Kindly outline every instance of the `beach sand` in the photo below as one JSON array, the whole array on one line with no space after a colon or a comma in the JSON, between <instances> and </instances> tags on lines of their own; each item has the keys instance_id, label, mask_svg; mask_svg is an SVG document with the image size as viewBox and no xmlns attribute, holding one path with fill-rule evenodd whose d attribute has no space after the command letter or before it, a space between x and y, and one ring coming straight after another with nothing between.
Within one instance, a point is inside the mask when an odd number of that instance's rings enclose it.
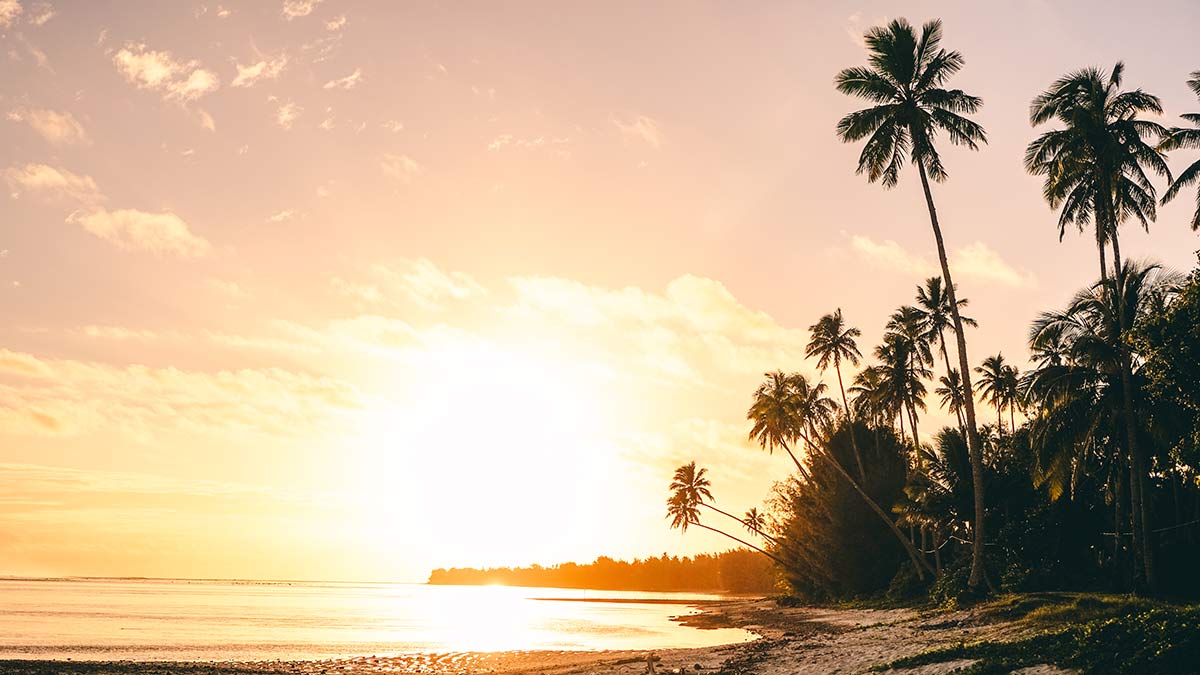
<instances>
[{"instance_id":1,"label":"beach sand","mask_svg":"<svg viewBox=\"0 0 1200 675\"><path fill-rule=\"evenodd\" d=\"M369 675L383 673L454 675L492 674L497 675L641 675L647 672L648 657L654 657L656 673L708 673L724 675L801 675L865 673L873 666L936 647L981 640L1009 640L1023 636L1029 629L1015 622L992 618L972 610L923 614L913 609L782 608L772 601L744 599L698 603L702 612L681 617L680 622L697 628L744 627L761 636L758 640L735 645L650 652L531 652L455 653L301 661L180 663L112 661L104 662L0 661L0 672L9 675ZM941 675L970 664L961 660L897 672L926 675ZM1020 671L1025 675L1053 675L1065 672L1049 666Z\"/></svg>"}]
</instances>

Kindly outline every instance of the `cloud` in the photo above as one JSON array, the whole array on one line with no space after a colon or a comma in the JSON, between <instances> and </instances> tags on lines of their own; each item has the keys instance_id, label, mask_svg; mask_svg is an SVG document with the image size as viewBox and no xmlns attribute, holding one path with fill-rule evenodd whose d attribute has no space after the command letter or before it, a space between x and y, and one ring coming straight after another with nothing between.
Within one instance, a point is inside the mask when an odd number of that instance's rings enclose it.
<instances>
[{"instance_id":1,"label":"cloud","mask_svg":"<svg viewBox=\"0 0 1200 675\"><path fill-rule=\"evenodd\" d=\"M413 260L402 260L389 264L375 264L366 269L366 282L348 281L339 277L334 278L332 286L341 293L369 304L398 306L398 300L405 299L424 309L435 310L445 309L450 302L460 302L479 298L487 294L487 290L470 275L460 271L446 272L425 257Z\"/></svg>"},{"instance_id":2,"label":"cloud","mask_svg":"<svg viewBox=\"0 0 1200 675\"><path fill-rule=\"evenodd\" d=\"M0 426L9 433L35 435L69 435L97 431L122 433L147 441L173 429L206 435L224 432L249 432L289 437L306 433L338 410L357 408L360 399L354 388L335 379L274 368L208 372L138 365L120 366L96 362L46 358L0 348Z\"/></svg>"},{"instance_id":3,"label":"cloud","mask_svg":"<svg viewBox=\"0 0 1200 675\"><path fill-rule=\"evenodd\" d=\"M232 281L215 278L210 278L205 280L205 286L218 293L233 298L243 298L247 295L244 289L238 284Z\"/></svg>"},{"instance_id":4,"label":"cloud","mask_svg":"<svg viewBox=\"0 0 1200 675\"><path fill-rule=\"evenodd\" d=\"M385 175L410 185L414 178L425 171L422 166L406 155L395 155L389 153L384 155L380 165Z\"/></svg>"},{"instance_id":5,"label":"cloud","mask_svg":"<svg viewBox=\"0 0 1200 675\"><path fill-rule=\"evenodd\" d=\"M361 70L356 68L353 73L347 76L329 81L324 84L323 88L327 90L337 88L349 90L355 87L363 81Z\"/></svg>"},{"instance_id":6,"label":"cloud","mask_svg":"<svg viewBox=\"0 0 1200 675\"><path fill-rule=\"evenodd\" d=\"M1037 279L1031 272L1014 268L983 242L975 242L949 252L949 261L954 277L1015 288L1032 288L1037 286ZM861 258L874 267L888 269L915 278L941 276L940 264L908 251L894 240L875 241L863 235L853 235L851 239L851 248Z\"/></svg>"},{"instance_id":7,"label":"cloud","mask_svg":"<svg viewBox=\"0 0 1200 675\"><path fill-rule=\"evenodd\" d=\"M49 2L39 2L31 5L31 12L28 17L28 21L31 25L38 26L42 26L51 20L57 14Z\"/></svg>"},{"instance_id":8,"label":"cloud","mask_svg":"<svg viewBox=\"0 0 1200 675\"><path fill-rule=\"evenodd\" d=\"M27 108L18 108L8 113L8 119L17 122L26 122L40 135L49 142L56 145L79 144L84 144L88 142L88 137L83 127L75 117L69 112L59 112L47 109Z\"/></svg>"},{"instance_id":9,"label":"cloud","mask_svg":"<svg viewBox=\"0 0 1200 675\"><path fill-rule=\"evenodd\" d=\"M396 133L404 129L404 124L398 120L389 120L382 123L381 127L393 133Z\"/></svg>"},{"instance_id":10,"label":"cloud","mask_svg":"<svg viewBox=\"0 0 1200 675\"><path fill-rule=\"evenodd\" d=\"M291 129L294 122L304 110L292 101L280 105L277 110L276 115L276 121L279 126L285 129Z\"/></svg>"},{"instance_id":11,"label":"cloud","mask_svg":"<svg viewBox=\"0 0 1200 675\"><path fill-rule=\"evenodd\" d=\"M212 248L208 241L192 233L187 223L178 216L168 211L153 213L130 209L108 210L100 208L76 211L69 216L66 222L79 225L92 234L114 244L123 249L148 251L161 254L171 254L186 258L204 257Z\"/></svg>"},{"instance_id":12,"label":"cloud","mask_svg":"<svg viewBox=\"0 0 1200 675\"><path fill-rule=\"evenodd\" d=\"M81 176L64 169L60 169L43 164L29 164L19 168L9 168L4 175L14 198L27 193L54 199L65 198L84 203L94 203L104 199L95 182L90 176Z\"/></svg>"},{"instance_id":13,"label":"cloud","mask_svg":"<svg viewBox=\"0 0 1200 675\"><path fill-rule=\"evenodd\" d=\"M334 32L339 31L344 28L348 21L346 15L342 14L335 18L326 22L325 24L326 30Z\"/></svg>"},{"instance_id":14,"label":"cloud","mask_svg":"<svg viewBox=\"0 0 1200 675\"><path fill-rule=\"evenodd\" d=\"M201 67L198 61L177 61L170 52L149 50L145 44L129 42L113 56L114 63L127 80L139 88L163 93L164 99L182 102L193 101L219 88L219 79L213 71Z\"/></svg>"},{"instance_id":15,"label":"cloud","mask_svg":"<svg viewBox=\"0 0 1200 675\"><path fill-rule=\"evenodd\" d=\"M237 75L231 83L231 87L251 87L260 81L277 79L289 63L286 54L282 54L277 57L267 60L263 60L248 66L244 66L240 64L235 64Z\"/></svg>"},{"instance_id":16,"label":"cloud","mask_svg":"<svg viewBox=\"0 0 1200 675\"><path fill-rule=\"evenodd\" d=\"M628 122L613 118L612 122L626 138L639 139L657 149L661 147L662 135L658 123L652 118L642 115L638 115Z\"/></svg>"},{"instance_id":17,"label":"cloud","mask_svg":"<svg viewBox=\"0 0 1200 675\"><path fill-rule=\"evenodd\" d=\"M23 8L19 0L0 0L0 28L10 28L16 21L23 11Z\"/></svg>"},{"instance_id":18,"label":"cloud","mask_svg":"<svg viewBox=\"0 0 1200 675\"><path fill-rule=\"evenodd\" d=\"M310 15L320 3L323 0L284 0L282 7L282 14L288 21L298 18Z\"/></svg>"},{"instance_id":19,"label":"cloud","mask_svg":"<svg viewBox=\"0 0 1200 675\"><path fill-rule=\"evenodd\" d=\"M268 222L277 223L292 219L296 215L294 211L290 209L285 209L275 213L267 218Z\"/></svg>"}]
</instances>

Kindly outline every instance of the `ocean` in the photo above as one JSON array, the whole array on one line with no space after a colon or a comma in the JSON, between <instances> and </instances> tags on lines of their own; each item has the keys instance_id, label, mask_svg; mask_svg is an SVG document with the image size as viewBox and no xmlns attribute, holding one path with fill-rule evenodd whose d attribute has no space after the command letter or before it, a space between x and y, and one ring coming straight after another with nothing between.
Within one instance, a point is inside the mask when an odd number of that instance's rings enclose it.
<instances>
[{"instance_id":1,"label":"ocean","mask_svg":"<svg viewBox=\"0 0 1200 675\"><path fill-rule=\"evenodd\" d=\"M419 584L116 579L0 579L0 659L149 660L287 660L416 654L526 650L581 651L699 647L742 642L754 637L741 629L697 629L681 625L670 618L696 611L686 603L721 598L717 595L484 586L432 586Z\"/></svg>"}]
</instances>

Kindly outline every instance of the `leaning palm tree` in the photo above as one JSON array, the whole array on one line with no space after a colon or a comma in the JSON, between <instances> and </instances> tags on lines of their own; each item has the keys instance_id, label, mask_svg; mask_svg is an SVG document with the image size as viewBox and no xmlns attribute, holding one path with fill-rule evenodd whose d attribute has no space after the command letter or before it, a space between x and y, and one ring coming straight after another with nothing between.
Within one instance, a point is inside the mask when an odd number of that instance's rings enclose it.
<instances>
[{"instance_id":1,"label":"leaning palm tree","mask_svg":"<svg viewBox=\"0 0 1200 675\"><path fill-rule=\"evenodd\" d=\"M1140 90L1121 91L1124 66L1119 61L1107 76L1094 67L1067 74L1031 102L1030 121L1035 126L1054 120L1065 127L1044 133L1027 147L1025 162L1028 172L1045 176L1044 195L1052 208L1061 208L1059 223L1060 239L1066 225L1073 223L1082 228L1093 222L1100 258L1102 284L1108 277L1105 260L1105 245L1111 245L1116 283L1111 285L1118 305L1123 304L1123 274L1117 226L1133 217L1145 227L1156 217L1156 192L1147 175L1147 169L1171 180L1171 173L1162 153L1156 145L1169 135L1166 128L1155 122L1137 117L1141 114L1162 114L1162 106L1158 97ZM1131 484L1132 507L1140 514L1140 528L1134 528L1134 548L1140 550L1147 584L1153 592L1156 582L1153 546L1145 544L1142 532L1150 532L1150 511L1142 496L1148 480L1148 467L1134 427L1134 399L1131 358L1124 339L1120 339L1121 385L1128 447L1133 473ZM1121 310L1119 330L1122 334L1128 329Z\"/></svg>"},{"instance_id":2,"label":"leaning palm tree","mask_svg":"<svg viewBox=\"0 0 1200 675\"><path fill-rule=\"evenodd\" d=\"M860 329L845 325L841 309L839 308L833 313L825 315L815 324L810 326L811 338L806 347L806 356L818 358L817 366L823 373L832 364L836 372L844 410L847 420L853 421L840 368L841 362L845 361L853 365L858 365L861 355L855 340L861 333ZM865 481L865 469L855 435L852 430L851 437L853 450L860 481Z\"/></svg>"},{"instance_id":3,"label":"leaning palm tree","mask_svg":"<svg viewBox=\"0 0 1200 675\"><path fill-rule=\"evenodd\" d=\"M984 522L985 511L982 448L978 438L969 372L969 358L948 258L929 183L943 181L948 177L933 139L943 131L952 143L974 149L987 142L984 128L963 115L976 113L983 101L958 89L943 88L951 76L961 69L965 61L960 53L941 48L942 22L934 20L923 25L919 38L910 22L900 18L883 27L874 27L865 35L869 66L844 69L835 80L840 92L868 100L872 106L846 115L838 124L838 134L845 143L867 139L858 161L858 173L866 173L870 182L881 181L886 189L895 186L906 161L916 166L926 201L953 322L962 379L975 500L974 535L969 586L976 589L983 582Z\"/></svg>"},{"instance_id":4,"label":"leaning palm tree","mask_svg":"<svg viewBox=\"0 0 1200 675\"><path fill-rule=\"evenodd\" d=\"M688 500L697 505L705 507L715 512L730 518L745 526L747 522L742 519L711 504L714 498L711 492L711 482L706 478L707 469L697 467L696 462L692 461L677 468L674 473L669 489L676 493L685 494ZM775 540L763 534L764 538L774 542Z\"/></svg>"},{"instance_id":5,"label":"leaning palm tree","mask_svg":"<svg viewBox=\"0 0 1200 675\"><path fill-rule=\"evenodd\" d=\"M976 367L975 371L981 375L976 385L976 391L995 407L997 412L997 426L998 434L1002 429L1002 411L1005 400L1004 371L1007 365L1002 354L986 357L981 366Z\"/></svg>"},{"instance_id":6,"label":"leaning palm tree","mask_svg":"<svg viewBox=\"0 0 1200 675\"><path fill-rule=\"evenodd\" d=\"M695 526L721 535L731 539L774 560L778 564L786 566L784 561L767 551L738 537L700 522L700 518L698 505L689 499L686 493L676 491L667 499L667 516L671 521L670 527L686 533L689 526Z\"/></svg>"},{"instance_id":7,"label":"leaning palm tree","mask_svg":"<svg viewBox=\"0 0 1200 675\"><path fill-rule=\"evenodd\" d=\"M1192 124L1194 128L1172 128L1168 137L1159 146L1159 151L1167 151L1179 149L1200 149L1200 113L1187 113L1180 116ZM1180 173L1163 196L1162 203L1166 203L1175 198L1182 189L1200 181L1200 160L1197 160ZM1190 89L1200 98L1200 71L1194 71L1187 83ZM1196 194L1196 210L1193 215L1191 225L1192 230L1200 229L1200 188Z\"/></svg>"},{"instance_id":8,"label":"leaning palm tree","mask_svg":"<svg viewBox=\"0 0 1200 675\"><path fill-rule=\"evenodd\" d=\"M933 569L920 555L911 542L900 530L888 515L826 449L816 434L828 426L837 405L823 395L824 384L810 385L803 375L796 373L789 375L778 371L765 374L766 379L755 392L747 417L752 423L750 439L759 441L760 445L769 450L777 446L787 450L801 475L811 482L810 476L788 446L803 439L811 456L826 462L843 478L890 529L909 555L920 578L927 572L932 573Z\"/></svg>"}]
</instances>

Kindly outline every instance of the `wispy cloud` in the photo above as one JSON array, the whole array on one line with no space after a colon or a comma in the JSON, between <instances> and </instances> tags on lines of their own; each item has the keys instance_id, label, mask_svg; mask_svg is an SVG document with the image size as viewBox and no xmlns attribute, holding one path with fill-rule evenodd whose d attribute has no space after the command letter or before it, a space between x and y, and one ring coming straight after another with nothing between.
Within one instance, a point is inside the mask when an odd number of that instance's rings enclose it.
<instances>
[{"instance_id":1,"label":"wispy cloud","mask_svg":"<svg viewBox=\"0 0 1200 675\"><path fill-rule=\"evenodd\" d=\"M0 0L0 27L8 29L16 22L18 18L23 12L23 8L19 0Z\"/></svg>"},{"instance_id":2,"label":"wispy cloud","mask_svg":"<svg viewBox=\"0 0 1200 675\"><path fill-rule=\"evenodd\" d=\"M357 87L363 80L361 69L356 68L351 74L344 77L328 81L322 87L327 90L337 88L347 90Z\"/></svg>"},{"instance_id":3,"label":"wispy cloud","mask_svg":"<svg viewBox=\"0 0 1200 675\"><path fill-rule=\"evenodd\" d=\"M295 121L304 110L293 102L289 102L280 104L276 113L276 121L279 126L285 129L291 129Z\"/></svg>"},{"instance_id":4,"label":"wispy cloud","mask_svg":"<svg viewBox=\"0 0 1200 675\"><path fill-rule=\"evenodd\" d=\"M655 148L661 147L663 137L658 122L652 118L642 115L638 115L629 120L623 120L613 117L612 122L626 138L641 140Z\"/></svg>"},{"instance_id":5,"label":"wispy cloud","mask_svg":"<svg viewBox=\"0 0 1200 675\"><path fill-rule=\"evenodd\" d=\"M343 14L330 20L326 21L325 26L327 31L339 31L344 28L348 21L347 16Z\"/></svg>"},{"instance_id":6,"label":"wispy cloud","mask_svg":"<svg viewBox=\"0 0 1200 675\"><path fill-rule=\"evenodd\" d=\"M304 17L310 15L321 2L323 0L284 0L281 11L283 16L289 21L296 18Z\"/></svg>"},{"instance_id":7,"label":"wispy cloud","mask_svg":"<svg viewBox=\"0 0 1200 675\"><path fill-rule=\"evenodd\" d=\"M251 87L263 80L272 80L278 78L288 64L288 58L285 53L267 60L262 60L247 66L236 64L237 75L231 83L231 87Z\"/></svg>"},{"instance_id":8,"label":"wispy cloud","mask_svg":"<svg viewBox=\"0 0 1200 675\"><path fill-rule=\"evenodd\" d=\"M185 221L175 214L168 211L154 213L131 209L120 209L111 211L101 208L73 212L66 222L79 225L92 234L127 250L139 250L190 258L206 255L212 248L209 242L193 233Z\"/></svg>"},{"instance_id":9,"label":"wispy cloud","mask_svg":"<svg viewBox=\"0 0 1200 675\"><path fill-rule=\"evenodd\" d=\"M388 264L372 264L366 271L366 279L362 281L351 281L336 276L331 284L338 292L368 304L396 307L403 301L408 301L424 309L439 310L446 308L449 303L475 299L486 295L489 291L470 275L461 271L444 271L429 259L422 258L413 260L403 260Z\"/></svg>"},{"instance_id":10,"label":"wispy cloud","mask_svg":"<svg viewBox=\"0 0 1200 675\"><path fill-rule=\"evenodd\" d=\"M30 194L53 199L64 198L84 203L93 203L103 200L103 196L94 180L89 176L81 176L64 169L54 167L44 164L28 164L22 167L11 167L5 173L5 178L13 197Z\"/></svg>"},{"instance_id":11,"label":"wispy cloud","mask_svg":"<svg viewBox=\"0 0 1200 675\"><path fill-rule=\"evenodd\" d=\"M1030 272L1018 269L1002 259L1000 255L982 242L975 242L952 251L949 255L949 261L955 277L967 278L984 283L991 283L1016 288L1031 288L1037 285L1036 277ZM851 237L851 248L856 254L874 267L888 269L916 278L940 275L940 266L931 260L907 250L894 240L876 241L867 236L855 235Z\"/></svg>"},{"instance_id":12,"label":"wispy cloud","mask_svg":"<svg viewBox=\"0 0 1200 675\"><path fill-rule=\"evenodd\" d=\"M18 108L7 114L10 121L28 123L36 132L49 142L56 145L77 144L84 144L88 142L88 137L82 125L71 113L37 108Z\"/></svg>"},{"instance_id":13,"label":"wispy cloud","mask_svg":"<svg viewBox=\"0 0 1200 675\"><path fill-rule=\"evenodd\" d=\"M424 169L418 162L406 155L397 155L388 153L384 155L380 165L384 174L406 184L411 184L415 177L423 173Z\"/></svg>"},{"instance_id":14,"label":"wispy cloud","mask_svg":"<svg viewBox=\"0 0 1200 675\"><path fill-rule=\"evenodd\" d=\"M128 81L139 88L159 92L168 100L183 102L193 101L219 88L219 79L216 73L201 66L198 61L177 61L170 52L150 50L144 43L128 43L113 56L113 62Z\"/></svg>"},{"instance_id":15,"label":"wispy cloud","mask_svg":"<svg viewBox=\"0 0 1200 675\"><path fill-rule=\"evenodd\" d=\"M267 218L268 222L277 223L291 220L296 215L294 211L290 209L285 209L275 213Z\"/></svg>"}]
</instances>

